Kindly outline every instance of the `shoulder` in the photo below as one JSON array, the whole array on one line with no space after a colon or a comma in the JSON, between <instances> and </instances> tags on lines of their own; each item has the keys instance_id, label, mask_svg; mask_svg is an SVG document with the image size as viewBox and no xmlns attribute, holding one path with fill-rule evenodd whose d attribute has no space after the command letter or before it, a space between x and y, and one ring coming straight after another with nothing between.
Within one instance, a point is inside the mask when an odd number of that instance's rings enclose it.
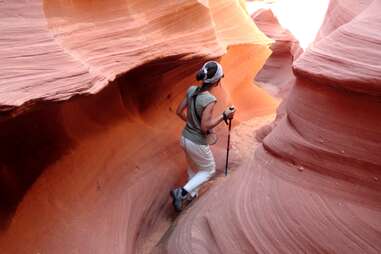
<instances>
[{"instance_id":1,"label":"shoulder","mask_svg":"<svg viewBox=\"0 0 381 254\"><path fill-rule=\"evenodd\" d=\"M197 88L197 86L190 86L188 89L186 95L187 93L187 97L188 96L194 93L194 92Z\"/></svg>"},{"instance_id":2,"label":"shoulder","mask_svg":"<svg viewBox=\"0 0 381 254\"><path fill-rule=\"evenodd\" d=\"M204 105L204 107L208 105L213 102L216 102L217 100L217 98L213 95L211 93L207 92L208 93L204 93L200 95L200 100L203 107Z\"/></svg>"},{"instance_id":3,"label":"shoulder","mask_svg":"<svg viewBox=\"0 0 381 254\"><path fill-rule=\"evenodd\" d=\"M203 98L204 100L211 101L215 101L217 100L215 96L209 92L205 92L205 93L200 94Z\"/></svg>"},{"instance_id":4,"label":"shoulder","mask_svg":"<svg viewBox=\"0 0 381 254\"><path fill-rule=\"evenodd\" d=\"M208 95L211 101L212 100L213 101L217 101L217 99L213 94L209 93L208 94Z\"/></svg>"}]
</instances>

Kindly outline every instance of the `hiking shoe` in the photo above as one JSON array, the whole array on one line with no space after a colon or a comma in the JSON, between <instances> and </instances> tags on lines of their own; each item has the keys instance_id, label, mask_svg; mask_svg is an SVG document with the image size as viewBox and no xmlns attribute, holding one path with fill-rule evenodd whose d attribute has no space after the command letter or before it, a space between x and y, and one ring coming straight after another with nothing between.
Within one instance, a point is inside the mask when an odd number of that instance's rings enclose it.
<instances>
[{"instance_id":1,"label":"hiking shoe","mask_svg":"<svg viewBox=\"0 0 381 254\"><path fill-rule=\"evenodd\" d=\"M184 198L183 203L183 207L186 207L193 203L193 201L197 199L198 195L196 195L192 197L193 196L189 194Z\"/></svg>"},{"instance_id":2,"label":"hiking shoe","mask_svg":"<svg viewBox=\"0 0 381 254\"><path fill-rule=\"evenodd\" d=\"M177 212L181 212L183 207L183 199L182 192L181 188L176 188L172 190L171 190L170 194L173 200L172 203L174 207Z\"/></svg>"}]
</instances>

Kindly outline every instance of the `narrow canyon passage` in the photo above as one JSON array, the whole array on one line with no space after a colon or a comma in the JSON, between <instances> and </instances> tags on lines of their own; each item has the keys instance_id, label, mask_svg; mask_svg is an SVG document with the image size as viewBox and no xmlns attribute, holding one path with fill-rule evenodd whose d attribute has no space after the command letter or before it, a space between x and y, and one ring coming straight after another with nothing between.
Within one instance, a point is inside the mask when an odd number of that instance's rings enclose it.
<instances>
[{"instance_id":1,"label":"narrow canyon passage","mask_svg":"<svg viewBox=\"0 0 381 254\"><path fill-rule=\"evenodd\" d=\"M183 123L175 117L174 110L188 86L194 82L194 74L206 60L220 57L226 68L226 81L218 92L218 111L222 110L228 102L233 103L244 97L243 104L252 106L240 111L236 121L248 119L252 114L261 115L273 112L277 104L272 98L249 84L270 53L268 39L258 30L244 11L239 1L210 1L210 5L195 1L178 1L159 4L155 1L113 1L114 5L91 1L33 1L27 4L22 0L2 2L1 25L7 38L0 52L7 59L12 59L1 77L0 103L2 136L1 189L3 226L0 233L0 247L8 253L137 253L146 248L145 242L162 222L172 218L172 210L169 204L168 190L185 176L183 153L177 143ZM237 60L246 66L245 70L240 69ZM217 157L225 153L217 147ZM258 93L260 100L249 100ZM20 40L23 34L28 40Z\"/></svg>"},{"instance_id":2,"label":"narrow canyon passage","mask_svg":"<svg viewBox=\"0 0 381 254\"><path fill-rule=\"evenodd\" d=\"M161 246L161 253L380 253L381 249L381 147L380 116L381 112L379 63L381 49L378 28L381 23L378 13L381 9L380 1L367 0L363 1L331 0L325 19L315 41L293 63L292 69L295 76L286 98L278 109L276 120L271 124L258 131L261 143L256 151L251 154L249 162L243 166L223 184L207 193L200 202L183 217L171 234ZM269 82L281 84L270 76L271 64L266 73ZM281 39L286 37L276 33L281 29L271 31Z\"/></svg>"},{"instance_id":3,"label":"narrow canyon passage","mask_svg":"<svg viewBox=\"0 0 381 254\"><path fill-rule=\"evenodd\" d=\"M29 114L40 117L29 118L27 114L22 125L45 124L57 129L51 136L51 141L39 146L34 137L40 137L39 132L44 129L35 129L36 136L28 135L25 142L20 141L19 146L40 151L44 146L46 150L56 150L55 142L65 145L59 138L64 138L67 144L59 156L52 158L48 166L40 165L36 169L43 170L42 174L28 191L12 218L11 222L1 234L1 245L7 253L23 253L25 249L43 253L81 253L89 251L93 253L132 253L139 248L136 238L144 236L160 217L167 216L173 211L167 206L169 188L175 184L182 174L183 156L178 144L178 135L182 123L175 118L172 105L184 91L189 80L181 80L186 73L193 73L200 60L181 63L188 67L179 74L170 63L165 61L154 63L156 72L152 72L148 80L137 78L143 74L138 70L120 79L96 96L80 98L51 106L56 109L49 115L44 107ZM165 80L157 81L167 71L178 82L167 84ZM21 130L17 129L7 135L10 144ZM151 93L158 81L162 92ZM34 147L25 147L29 143L33 143ZM19 165L26 167L27 162L23 163ZM17 179L22 174L13 176ZM15 184L23 182L15 180ZM55 123L59 128L50 123Z\"/></svg>"},{"instance_id":4,"label":"narrow canyon passage","mask_svg":"<svg viewBox=\"0 0 381 254\"><path fill-rule=\"evenodd\" d=\"M250 18L243 0L183 0L173 1L139 0L124 1L62 0L2 0L0 4L0 29L3 35L0 44L0 55L4 60L0 70L0 252L8 254L41 253L100 253L169 253L381 253L381 150L380 49L381 2L377 0L330 0L325 18L313 43L301 45L268 9ZM220 61L226 73L221 84L215 91L218 101L215 114L219 114L231 103L238 108L233 124L230 169L228 178L221 176L225 161L227 128L222 123L217 129L220 141L212 148L217 164L217 176L205 186L200 197L179 216L174 213L168 191L185 181L185 158L179 144L179 137L184 124L174 113L188 86L195 84L195 74L204 62L211 59ZM278 99L274 98L255 83L273 92ZM300 46L307 47L303 53Z\"/></svg>"},{"instance_id":5,"label":"narrow canyon passage","mask_svg":"<svg viewBox=\"0 0 381 254\"><path fill-rule=\"evenodd\" d=\"M43 129L37 128L29 132L26 141L18 143L22 148L39 151L43 148L52 152L56 149L55 144L61 148L60 154L52 158L47 165L36 165L36 181L26 193L10 222L0 235L0 244L10 253L22 253L25 249L41 252L70 253L91 251L93 253L140 253L146 249L147 239L163 225L175 217L170 203L168 192L185 174L185 159L178 142L183 124L175 115L174 110L189 84L193 83L193 76L203 59L181 60L175 56L165 60L157 61L134 70L122 77L96 96L80 97L70 101L51 105L49 112L45 106L20 117L22 125L14 124L12 131L7 132L7 143L3 143L4 149L10 145L18 134L22 126L30 126L33 122L39 126L48 125L52 130L51 141L40 148L33 138L48 134ZM276 102L264 98L256 102L257 116L273 112ZM219 169L223 168L225 139L221 138L219 144L215 149ZM223 108L224 99L229 93L223 85L219 92L221 99L218 107ZM219 132L226 135L226 129L222 126ZM29 143L33 143L32 148L24 145ZM18 163L24 167L28 162ZM13 177L22 177L21 173ZM15 184L21 183L16 179Z\"/></svg>"}]
</instances>

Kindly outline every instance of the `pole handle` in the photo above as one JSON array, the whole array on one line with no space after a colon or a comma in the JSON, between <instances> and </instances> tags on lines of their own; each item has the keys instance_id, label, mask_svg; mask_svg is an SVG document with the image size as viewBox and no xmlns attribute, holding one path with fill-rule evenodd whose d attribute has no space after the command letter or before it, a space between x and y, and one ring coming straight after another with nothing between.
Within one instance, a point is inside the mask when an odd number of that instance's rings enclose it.
<instances>
[{"instance_id":1,"label":"pole handle","mask_svg":"<svg viewBox=\"0 0 381 254\"><path fill-rule=\"evenodd\" d=\"M223 119L226 125L229 125L232 119L228 119L225 114L225 111L223 114ZM229 108L230 110L234 110L236 108L234 106L230 106Z\"/></svg>"}]
</instances>

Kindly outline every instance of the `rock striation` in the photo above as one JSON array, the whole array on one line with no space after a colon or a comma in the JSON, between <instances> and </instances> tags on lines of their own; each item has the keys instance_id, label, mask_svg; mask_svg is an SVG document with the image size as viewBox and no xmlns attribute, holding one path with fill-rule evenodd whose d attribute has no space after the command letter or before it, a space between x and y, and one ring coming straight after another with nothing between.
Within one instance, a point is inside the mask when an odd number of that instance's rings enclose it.
<instances>
[{"instance_id":1,"label":"rock striation","mask_svg":"<svg viewBox=\"0 0 381 254\"><path fill-rule=\"evenodd\" d=\"M0 136L2 141L0 145L0 249L6 253L147 253L155 243L155 233L173 217L167 191L181 180L185 173L185 160L177 140L184 123L176 118L174 111L189 85L194 82L194 75L204 61L219 58L226 71L224 82L218 91L219 109L224 108L228 102L243 108L238 118L244 120L254 115L261 115L273 112L277 103L267 94L250 83L271 52L269 48L270 40L257 28L243 8L244 1L225 0L201 1L155 1L151 0L121 1L92 1L6 0L0 2L0 25L2 33L0 55L4 61L0 68Z\"/></svg>"},{"instance_id":2,"label":"rock striation","mask_svg":"<svg viewBox=\"0 0 381 254\"><path fill-rule=\"evenodd\" d=\"M381 253L381 117L380 51L381 2L376 0L355 1L347 0L331 0L325 20L316 40L293 65L296 79L284 106L285 114L278 118L275 126L263 140L262 144L229 179L209 192L182 217L163 248L164 253Z\"/></svg>"},{"instance_id":3,"label":"rock striation","mask_svg":"<svg viewBox=\"0 0 381 254\"><path fill-rule=\"evenodd\" d=\"M298 40L293 36L291 32L281 26L271 9L260 9L252 15L252 17L259 29L266 34L269 38L275 40L271 47L272 53L259 73L256 75L255 80L258 85L263 88L269 93L274 96L282 99L286 97L296 79L292 70L292 64L300 55L303 51L299 44Z\"/></svg>"}]
</instances>

